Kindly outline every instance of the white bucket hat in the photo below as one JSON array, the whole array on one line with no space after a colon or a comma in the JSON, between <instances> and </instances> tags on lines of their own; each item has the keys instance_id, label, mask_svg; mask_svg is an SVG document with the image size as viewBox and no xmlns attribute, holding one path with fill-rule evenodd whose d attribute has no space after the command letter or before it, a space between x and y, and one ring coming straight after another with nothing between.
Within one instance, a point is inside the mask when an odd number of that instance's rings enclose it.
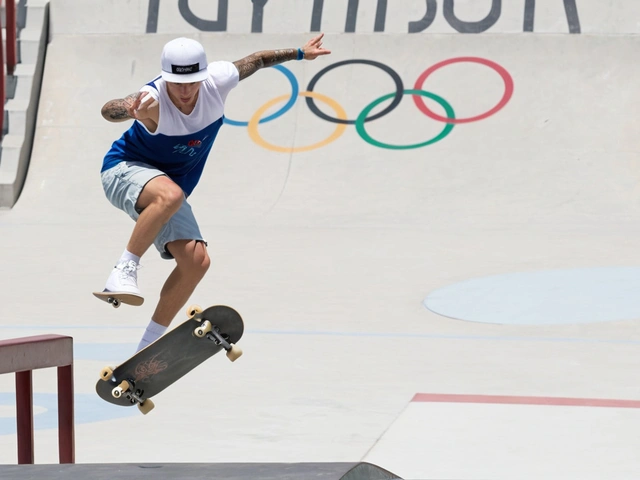
<instances>
[{"instance_id":1,"label":"white bucket hat","mask_svg":"<svg viewBox=\"0 0 640 480\"><path fill-rule=\"evenodd\" d=\"M178 38L169 42L164 46L161 58L162 78L169 82L178 83L186 83L199 82L204 80L208 77L207 62L206 54L202 45L198 42L194 40L186 38Z\"/></svg>"}]
</instances>

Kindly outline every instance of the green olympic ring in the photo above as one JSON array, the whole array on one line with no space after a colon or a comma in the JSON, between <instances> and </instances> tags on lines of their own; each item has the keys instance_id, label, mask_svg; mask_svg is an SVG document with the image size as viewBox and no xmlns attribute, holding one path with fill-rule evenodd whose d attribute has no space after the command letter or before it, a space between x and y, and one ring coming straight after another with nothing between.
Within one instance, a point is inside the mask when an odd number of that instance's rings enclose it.
<instances>
[{"instance_id":1,"label":"green olympic ring","mask_svg":"<svg viewBox=\"0 0 640 480\"><path fill-rule=\"evenodd\" d=\"M363 109L356 119L355 124L356 129L361 138L371 145L383 148L395 150L403 150L419 148L433 144L443 139L454 129L454 123L446 123L444 128L438 135L431 139L421 143L405 145L396 145L380 142L369 135L365 128L365 123L367 116L376 106L385 101L395 97L397 93L390 93L375 100ZM422 90L406 89L402 91L404 95L417 95L429 98L440 104L445 109L447 119L455 119L455 114L451 105L441 97L432 93Z\"/></svg>"}]
</instances>

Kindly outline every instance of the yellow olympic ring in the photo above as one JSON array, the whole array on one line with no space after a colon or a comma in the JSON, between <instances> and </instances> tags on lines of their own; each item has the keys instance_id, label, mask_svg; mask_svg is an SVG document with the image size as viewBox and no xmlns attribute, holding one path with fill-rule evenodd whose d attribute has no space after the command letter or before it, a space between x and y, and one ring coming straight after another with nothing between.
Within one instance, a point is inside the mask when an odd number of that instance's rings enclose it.
<instances>
[{"instance_id":1,"label":"yellow olympic ring","mask_svg":"<svg viewBox=\"0 0 640 480\"><path fill-rule=\"evenodd\" d=\"M247 126L249 135L255 143L269 150L284 153L293 153L309 151L322 147L329 144L339 138L345 132L347 124L338 124L332 134L324 140L307 146L295 147L285 147L272 144L263 139L258 131L258 124L263 114L270 108L277 104L290 98L290 95L282 95L271 100L266 103L256 111L249 121ZM311 97L323 102L332 108L339 119L346 120L347 115L344 109L334 100L324 95L314 92L305 91L298 93L298 96Z\"/></svg>"}]
</instances>

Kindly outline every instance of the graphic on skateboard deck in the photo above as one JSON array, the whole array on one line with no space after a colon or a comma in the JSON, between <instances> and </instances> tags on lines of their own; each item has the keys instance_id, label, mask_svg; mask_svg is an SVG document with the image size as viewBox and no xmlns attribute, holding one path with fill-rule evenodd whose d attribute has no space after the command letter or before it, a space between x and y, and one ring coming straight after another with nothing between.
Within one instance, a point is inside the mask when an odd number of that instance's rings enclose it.
<instances>
[{"instance_id":1,"label":"graphic on skateboard deck","mask_svg":"<svg viewBox=\"0 0 640 480\"><path fill-rule=\"evenodd\" d=\"M139 306L144 303L144 299L142 296L126 292L115 292L103 291L101 292L93 292L93 295L97 297L97 298L110 304L115 308L118 308L122 303L127 304L135 306Z\"/></svg>"},{"instance_id":2,"label":"graphic on skateboard deck","mask_svg":"<svg viewBox=\"0 0 640 480\"><path fill-rule=\"evenodd\" d=\"M209 358L224 349L228 358L233 362L242 355L242 351L236 344L244 333L244 324L242 318L234 309L226 306L213 306L203 310L194 304L187 309L189 319L137 353L116 368L108 367L103 368L96 386L96 392L105 401L122 406L132 406L137 405L142 413L147 414L155 405L150 399L162 391Z\"/></svg>"}]
</instances>

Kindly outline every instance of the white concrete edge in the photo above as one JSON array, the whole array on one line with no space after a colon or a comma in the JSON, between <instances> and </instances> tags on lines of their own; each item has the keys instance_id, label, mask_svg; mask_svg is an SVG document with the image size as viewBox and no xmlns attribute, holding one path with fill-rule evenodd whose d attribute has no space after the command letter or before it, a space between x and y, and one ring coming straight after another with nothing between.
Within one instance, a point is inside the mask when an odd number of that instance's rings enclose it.
<instances>
[{"instance_id":1,"label":"white concrete edge","mask_svg":"<svg viewBox=\"0 0 640 480\"><path fill-rule=\"evenodd\" d=\"M10 118L9 130L2 141L2 150L0 154L0 208L10 208L16 203L25 181L31 154L36 125L37 112L49 33L49 4L47 1L41 16L35 15L41 19L38 37L33 36L36 26L31 23L24 39L32 42L37 41L37 55L33 69L21 69L22 74L18 74L18 83L26 81L31 84L30 92L22 92L19 84L16 88L16 92L21 91L21 98L17 98L13 101L7 103L5 107L9 112ZM33 74L28 80L23 74L33 70ZM35 8L42 8L38 3ZM28 95L27 99L23 98Z\"/></svg>"}]
</instances>

